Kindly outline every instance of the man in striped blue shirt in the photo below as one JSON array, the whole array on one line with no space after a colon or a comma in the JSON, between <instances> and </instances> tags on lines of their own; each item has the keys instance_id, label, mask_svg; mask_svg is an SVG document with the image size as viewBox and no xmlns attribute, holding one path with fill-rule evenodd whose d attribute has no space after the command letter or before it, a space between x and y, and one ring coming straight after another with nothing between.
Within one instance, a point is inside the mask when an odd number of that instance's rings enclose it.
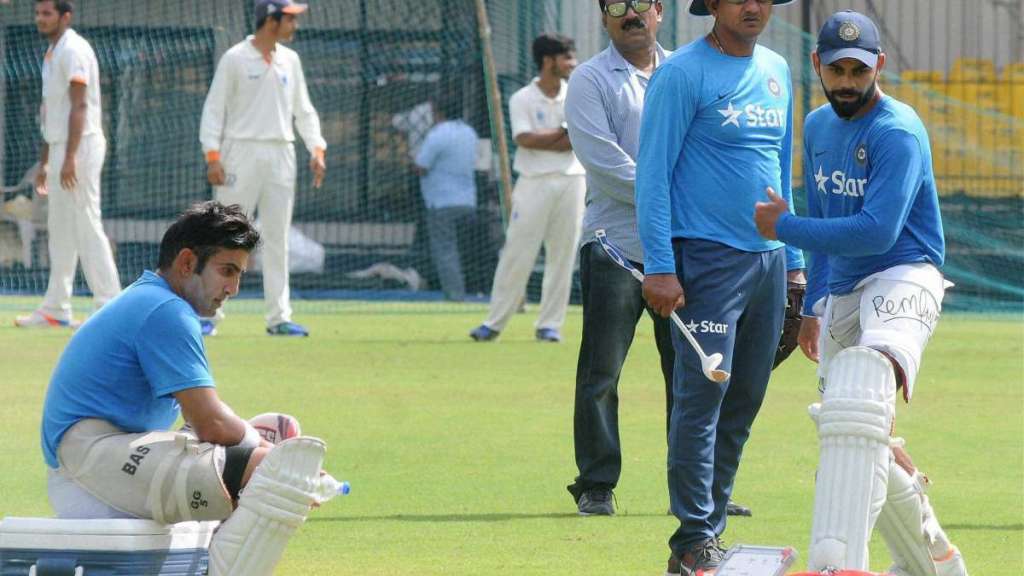
<instances>
[{"instance_id":1,"label":"man in striped blue shirt","mask_svg":"<svg viewBox=\"0 0 1024 576\"><path fill-rule=\"evenodd\" d=\"M672 510L681 523L671 538L668 573L689 575L716 569L724 554L719 538L726 526L726 510L744 443L765 395L786 306L786 278L803 283L803 254L759 235L750 217L768 187L791 198L792 101L790 71L784 58L756 42L770 18L773 6L790 0L693 0L691 14L715 16L712 32L675 52L655 73L648 87L640 135L636 193L639 234L643 245L646 274L643 294L652 308L665 317L678 307L682 319L704 350L723 354L721 369L732 373L729 380L720 385L704 377L698 357L677 331L674 336L677 359L674 374L674 401L669 442L668 475Z\"/></svg>"},{"instance_id":2,"label":"man in striped blue shirt","mask_svg":"<svg viewBox=\"0 0 1024 576\"><path fill-rule=\"evenodd\" d=\"M622 463L618 424L618 382L623 365L634 337L636 326L645 308L640 283L606 255L594 233L603 228L609 238L637 268L642 269L642 251L637 233L634 193L636 163L643 98L650 76L669 54L656 41L664 6L659 2L629 2L610 0L598 0L604 26L611 45L576 69L569 81L566 103L566 121L576 155L587 171L587 195L580 252L580 273L583 313L583 328L576 378L574 421L575 459L579 474L569 488L581 515L614 515L612 492L620 477ZM647 309L651 316L666 389L666 427L671 410L671 385L674 357L668 320Z\"/></svg>"}]
</instances>

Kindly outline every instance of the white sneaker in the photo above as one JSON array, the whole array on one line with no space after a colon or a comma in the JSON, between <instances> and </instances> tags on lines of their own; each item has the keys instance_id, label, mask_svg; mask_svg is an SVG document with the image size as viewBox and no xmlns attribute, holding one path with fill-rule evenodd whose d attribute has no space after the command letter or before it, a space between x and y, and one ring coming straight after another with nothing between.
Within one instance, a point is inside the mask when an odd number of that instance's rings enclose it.
<instances>
[{"instance_id":1,"label":"white sneaker","mask_svg":"<svg viewBox=\"0 0 1024 576\"><path fill-rule=\"evenodd\" d=\"M77 328L80 323L73 320L62 320L39 311L36 311L29 315L16 317L14 322L16 327L29 328Z\"/></svg>"}]
</instances>

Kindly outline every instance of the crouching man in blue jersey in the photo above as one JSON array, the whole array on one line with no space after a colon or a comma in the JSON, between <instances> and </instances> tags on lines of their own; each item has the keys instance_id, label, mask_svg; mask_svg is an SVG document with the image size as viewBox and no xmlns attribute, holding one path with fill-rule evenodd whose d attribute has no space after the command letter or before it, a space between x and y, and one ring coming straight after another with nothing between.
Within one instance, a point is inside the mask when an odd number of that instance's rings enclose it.
<instances>
[{"instance_id":1,"label":"crouching man in blue jersey","mask_svg":"<svg viewBox=\"0 0 1024 576\"><path fill-rule=\"evenodd\" d=\"M305 518L314 499L326 446L317 438L295 437L273 446L218 398L206 356L199 317L212 315L238 288L250 254L259 242L259 234L239 208L208 201L191 207L170 226L161 241L158 270L147 272L82 325L70 341L57 364L46 395L42 421L42 447L48 470L48 493L51 504L60 518L144 518L163 523L224 520L210 545L210 576L237 575L270 576L291 534ZM189 428L170 431L180 413Z\"/></svg>"},{"instance_id":2,"label":"crouching man in blue jersey","mask_svg":"<svg viewBox=\"0 0 1024 576\"><path fill-rule=\"evenodd\" d=\"M912 465L898 438L891 438L898 388L909 402L924 349L938 321L946 283L938 268L944 261L944 240L927 130L913 109L883 94L876 83L885 62L876 25L863 14L847 11L834 14L821 29L813 62L830 103L809 114L804 127L804 153L809 217L793 216L786 201L769 191L770 202L757 204L754 221L766 239L777 239L810 252L811 263L799 343L806 356L819 363L823 401L810 409L818 428L820 451L809 559L810 570L868 569L868 542L876 522L895 562L888 572L901 576L967 576L962 556L940 527L925 493L927 478Z\"/></svg>"},{"instance_id":3,"label":"crouching man in blue jersey","mask_svg":"<svg viewBox=\"0 0 1024 576\"><path fill-rule=\"evenodd\" d=\"M783 57L757 44L757 38L768 23L774 4L785 4L790 0L693 0L689 12L716 18L710 34L676 51L652 76L646 94L637 160L636 207L646 275L643 297L663 317L680 307L679 314L706 352L723 354L721 369L731 373L731 379L720 385L704 377L698 356L677 330L673 335L676 358L669 443L668 473L671 507L681 524L670 539L668 574L690 575L715 570L725 554L719 537L726 528L726 510L743 448L766 392L786 307L787 279L803 284L803 258L799 250L784 248L782 242L760 238L750 216L767 186L791 198L792 104L790 69Z\"/></svg>"}]
</instances>

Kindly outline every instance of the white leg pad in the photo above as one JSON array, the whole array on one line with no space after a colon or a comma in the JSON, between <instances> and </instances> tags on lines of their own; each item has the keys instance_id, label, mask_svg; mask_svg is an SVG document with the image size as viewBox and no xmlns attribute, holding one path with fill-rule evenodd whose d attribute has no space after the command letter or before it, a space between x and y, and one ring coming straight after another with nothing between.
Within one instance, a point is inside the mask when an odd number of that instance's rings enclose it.
<instances>
[{"instance_id":1,"label":"white leg pad","mask_svg":"<svg viewBox=\"0 0 1024 576\"><path fill-rule=\"evenodd\" d=\"M810 571L833 569L868 570L868 543L873 526L884 503L890 464L889 435L895 407L896 380L891 363L882 353L860 346L844 349L832 359L820 408L817 419L820 447L809 560Z\"/></svg>"},{"instance_id":2,"label":"white leg pad","mask_svg":"<svg viewBox=\"0 0 1024 576\"><path fill-rule=\"evenodd\" d=\"M959 550L953 546L939 524L925 492L925 483L919 471L912 476L894 462L890 467L887 500L878 518L877 526L889 550L894 563L889 572L911 576L967 576L965 564Z\"/></svg>"},{"instance_id":3,"label":"white leg pad","mask_svg":"<svg viewBox=\"0 0 1024 576\"><path fill-rule=\"evenodd\" d=\"M271 450L256 469L240 495L239 506L221 526L213 538L210 549L210 576L271 576L291 536L308 515L318 481L326 448L322 440L309 437L298 437L284 441Z\"/></svg>"}]
</instances>

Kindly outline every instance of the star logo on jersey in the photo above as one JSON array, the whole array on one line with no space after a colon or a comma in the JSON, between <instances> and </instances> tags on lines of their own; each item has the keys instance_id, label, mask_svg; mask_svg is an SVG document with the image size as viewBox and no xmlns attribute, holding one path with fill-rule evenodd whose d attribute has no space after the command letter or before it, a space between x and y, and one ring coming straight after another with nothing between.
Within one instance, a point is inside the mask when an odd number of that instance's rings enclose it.
<instances>
[{"instance_id":1,"label":"star logo on jersey","mask_svg":"<svg viewBox=\"0 0 1024 576\"><path fill-rule=\"evenodd\" d=\"M687 330L692 333L695 333L698 327L698 325L695 321L691 320L686 326Z\"/></svg>"},{"instance_id":2,"label":"star logo on jersey","mask_svg":"<svg viewBox=\"0 0 1024 576\"><path fill-rule=\"evenodd\" d=\"M825 175L823 168L819 165L818 172L814 175L817 185L818 191L825 195L832 194L838 196L844 196L854 198L859 198L864 197L868 182L868 178L858 178L847 175L843 170L835 170L829 175ZM832 186L830 189L825 186L831 182Z\"/></svg>"},{"instance_id":3,"label":"star logo on jersey","mask_svg":"<svg viewBox=\"0 0 1024 576\"><path fill-rule=\"evenodd\" d=\"M743 109L736 109L733 105L732 101L730 101L726 109L719 109L718 111L725 119L720 126L725 126L731 124L738 128L740 127L739 118L743 113Z\"/></svg>"},{"instance_id":4,"label":"star logo on jersey","mask_svg":"<svg viewBox=\"0 0 1024 576\"><path fill-rule=\"evenodd\" d=\"M826 190L825 186L829 179L829 177L824 174L823 168L820 164L817 171L814 176L817 186L818 191L824 194Z\"/></svg>"}]
</instances>

